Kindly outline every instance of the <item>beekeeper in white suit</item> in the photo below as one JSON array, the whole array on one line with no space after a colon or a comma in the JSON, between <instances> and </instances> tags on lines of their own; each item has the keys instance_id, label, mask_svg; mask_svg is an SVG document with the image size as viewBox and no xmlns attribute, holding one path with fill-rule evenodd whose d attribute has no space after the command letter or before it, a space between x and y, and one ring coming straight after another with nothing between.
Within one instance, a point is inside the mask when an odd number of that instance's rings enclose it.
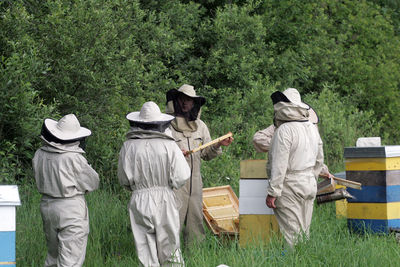
<instances>
[{"instance_id":1,"label":"beekeeper in white suit","mask_svg":"<svg viewBox=\"0 0 400 267\"><path fill-rule=\"evenodd\" d=\"M131 112L125 117L129 120L131 127L119 154L118 177L121 185L132 191L132 196L128 208L138 257L142 266L184 266L180 248L179 230L180 225L177 199L173 190L182 187L190 176L190 169L181 151L175 142L168 128L174 117L160 112L158 105L153 102L145 102L139 112Z\"/></svg>"},{"instance_id":2,"label":"beekeeper in white suit","mask_svg":"<svg viewBox=\"0 0 400 267\"><path fill-rule=\"evenodd\" d=\"M85 258L86 248L89 231L89 216L84 194L98 188L99 182L98 174L88 163L83 155L85 152L79 147L80 141L91 134L90 130L81 126L75 115L69 114L57 121L50 119L45 119L42 129L41 135L44 145L36 151L33 161L33 166L37 187L42 196L40 208L48 251L44 266L82 266Z\"/></svg>"},{"instance_id":3,"label":"beekeeper in white suit","mask_svg":"<svg viewBox=\"0 0 400 267\"><path fill-rule=\"evenodd\" d=\"M317 179L323 165L323 153L322 142L317 128L313 123L309 121L309 106L301 101L301 97L297 89L289 88L282 92L276 92L271 95L274 106L274 123L277 128L273 135L268 157L267 171L270 178L269 186L267 192L266 205L274 210L281 232L290 247L294 246L302 235L309 236L309 228L311 223L313 208L313 204L317 190Z\"/></svg>"}]
</instances>

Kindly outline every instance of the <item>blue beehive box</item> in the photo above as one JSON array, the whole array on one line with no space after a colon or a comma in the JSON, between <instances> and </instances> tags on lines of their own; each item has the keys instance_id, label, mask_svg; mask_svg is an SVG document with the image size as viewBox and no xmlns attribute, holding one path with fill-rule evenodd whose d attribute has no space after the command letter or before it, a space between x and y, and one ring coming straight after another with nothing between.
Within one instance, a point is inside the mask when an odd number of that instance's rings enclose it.
<instances>
[{"instance_id":1,"label":"blue beehive box","mask_svg":"<svg viewBox=\"0 0 400 267\"><path fill-rule=\"evenodd\" d=\"M18 187L15 185L0 185L0 247L0 266L16 266L16 255L15 251L16 231L16 206L21 205L18 191Z\"/></svg>"}]
</instances>

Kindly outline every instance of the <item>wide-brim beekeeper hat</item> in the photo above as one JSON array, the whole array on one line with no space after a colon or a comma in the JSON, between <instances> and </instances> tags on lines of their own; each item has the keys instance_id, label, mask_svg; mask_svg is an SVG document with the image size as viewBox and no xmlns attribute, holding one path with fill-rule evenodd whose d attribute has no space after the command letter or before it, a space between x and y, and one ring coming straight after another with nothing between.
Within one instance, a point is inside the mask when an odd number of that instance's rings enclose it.
<instances>
[{"instance_id":1,"label":"wide-brim beekeeper hat","mask_svg":"<svg viewBox=\"0 0 400 267\"><path fill-rule=\"evenodd\" d=\"M173 120L175 117L167 114L161 113L159 106L154 102L150 101L143 104L140 111L128 113L126 117L130 122L133 122L143 124L164 124Z\"/></svg>"},{"instance_id":2,"label":"wide-brim beekeeper hat","mask_svg":"<svg viewBox=\"0 0 400 267\"><path fill-rule=\"evenodd\" d=\"M78 140L91 135L91 131L85 127L81 127L78 120L74 114L68 114L63 117L58 121L49 118L44 120L44 125L48 132L52 135L58 139L63 141Z\"/></svg>"},{"instance_id":3,"label":"wide-brim beekeeper hat","mask_svg":"<svg viewBox=\"0 0 400 267\"><path fill-rule=\"evenodd\" d=\"M311 107L309 105L303 102L302 102L300 94L297 89L293 88L288 88L282 92L278 91L274 92L271 96L274 105L279 102L289 102L293 104L298 107L308 109Z\"/></svg>"},{"instance_id":4,"label":"wide-brim beekeeper hat","mask_svg":"<svg viewBox=\"0 0 400 267\"><path fill-rule=\"evenodd\" d=\"M274 92L271 96L274 105L279 102L285 102L290 103L297 107L303 108L308 110L309 114L309 121L313 123L313 124L317 124L319 122L319 118L317 114L313 108L309 105L301 100L301 98L300 94L297 89L293 88L288 88L282 92L278 91Z\"/></svg>"},{"instance_id":5,"label":"wide-brim beekeeper hat","mask_svg":"<svg viewBox=\"0 0 400 267\"><path fill-rule=\"evenodd\" d=\"M204 105L206 103L206 99L202 96L197 95L192 85L184 84L178 90L174 89L169 90L167 93L167 102L172 100L176 99L179 94L183 94L189 97L193 98L194 101L198 102L200 106Z\"/></svg>"}]
</instances>

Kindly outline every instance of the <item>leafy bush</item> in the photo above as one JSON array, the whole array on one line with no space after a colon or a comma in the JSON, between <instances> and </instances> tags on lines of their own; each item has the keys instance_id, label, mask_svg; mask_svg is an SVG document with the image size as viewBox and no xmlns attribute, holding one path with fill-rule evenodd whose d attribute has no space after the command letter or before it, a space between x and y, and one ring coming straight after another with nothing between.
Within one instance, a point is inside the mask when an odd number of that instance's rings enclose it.
<instances>
[{"instance_id":1,"label":"leafy bush","mask_svg":"<svg viewBox=\"0 0 400 267\"><path fill-rule=\"evenodd\" d=\"M378 8L369 2L347 0L338 2L333 0L300 2L287 0L283 1L264 1L264 21L267 32L267 42L274 55L274 59L268 69L268 73L272 81L279 81L281 85L301 88L304 93L320 92L326 83L334 85L340 96L345 98L349 96L359 109L364 111L373 110L378 120L386 124L385 131L395 140L398 136L398 130L397 110L399 110L399 95L400 67L398 57L400 51L399 38L396 34L389 18Z\"/></svg>"},{"instance_id":2,"label":"leafy bush","mask_svg":"<svg viewBox=\"0 0 400 267\"><path fill-rule=\"evenodd\" d=\"M39 95L39 89L37 86L48 71L48 65L40 59L36 43L26 31L32 21L32 17L27 14L23 8L16 8L15 13L8 12L3 15L0 26L2 33L9 31L17 35L16 39L11 38L7 34L3 40L5 44L2 51L3 55L0 62L0 87L2 88L0 92L0 143L1 179L5 182L12 183L17 179L21 179L25 177L30 178L29 171L30 161L33 157L33 153L40 142L38 135L44 118L54 111L54 107L52 103L45 105Z\"/></svg>"},{"instance_id":3,"label":"leafy bush","mask_svg":"<svg viewBox=\"0 0 400 267\"><path fill-rule=\"evenodd\" d=\"M315 106L322 119L320 129L326 145L326 158L329 164L341 168L343 147L352 144L358 136L382 135L386 143L396 143L400 123L396 118L400 103L398 95L400 46L395 24L396 6L391 3L382 3L390 12L370 1L330 0L301 2L292 0L234 1L148 1L130 0L126 1L80 0L71 2L57 1L3 1L0 5L0 41L1 65L0 122L2 171L9 182L17 177L30 176L30 161L40 142L38 136L43 119L47 117L57 119L68 113L76 114L82 125L92 130L93 134L87 141L88 160L100 174L104 185L117 185L116 172L118 153L128 127L125 115L131 111L138 110L145 101L153 100L164 110L166 92L185 83L193 84L199 94L208 98L201 117L209 126L213 138L230 131L234 133L235 141L220 158L204 165L205 182L210 184L229 176L234 186L238 177L238 163L241 159L266 157L253 149L251 139L254 133L272 123L272 107L269 96L274 90L282 90L289 86L298 88L304 97Z\"/></svg>"},{"instance_id":4,"label":"leafy bush","mask_svg":"<svg viewBox=\"0 0 400 267\"><path fill-rule=\"evenodd\" d=\"M332 172L344 171L344 163L343 156L345 147L355 146L357 138L364 137L378 136L381 130L382 124L377 121L375 114L371 111L360 111L350 99L341 97L335 91L334 86L325 85L321 93L308 95L304 96L304 101L310 104L317 113L320 120L318 126L324 145L325 162ZM382 136L383 140L387 139L387 136Z\"/></svg>"}]
</instances>

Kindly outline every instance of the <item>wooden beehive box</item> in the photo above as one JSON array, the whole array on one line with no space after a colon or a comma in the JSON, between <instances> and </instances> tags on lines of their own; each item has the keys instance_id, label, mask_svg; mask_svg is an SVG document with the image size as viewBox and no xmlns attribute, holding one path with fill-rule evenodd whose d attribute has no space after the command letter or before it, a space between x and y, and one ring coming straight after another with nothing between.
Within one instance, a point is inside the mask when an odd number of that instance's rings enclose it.
<instances>
[{"instance_id":1,"label":"wooden beehive box","mask_svg":"<svg viewBox=\"0 0 400 267\"><path fill-rule=\"evenodd\" d=\"M203 188L203 212L205 220L207 225L215 235L227 234L230 235L237 235L239 231L238 229L239 217L239 202L237 197L229 184L225 186L222 186L206 188Z\"/></svg>"}]
</instances>

